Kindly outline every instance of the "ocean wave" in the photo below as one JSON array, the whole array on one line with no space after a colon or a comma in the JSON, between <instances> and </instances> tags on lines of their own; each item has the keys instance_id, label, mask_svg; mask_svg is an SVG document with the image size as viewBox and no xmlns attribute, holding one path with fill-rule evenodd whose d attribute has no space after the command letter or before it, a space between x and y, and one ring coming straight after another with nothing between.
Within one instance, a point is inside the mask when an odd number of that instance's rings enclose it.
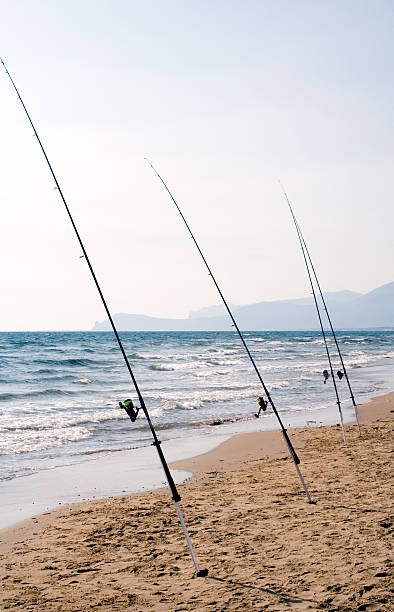
<instances>
[{"instance_id":1,"label":"ocean wave","mask_svg":"<svg viewBox=\"0 0 394 612\"><path fill-rule=\"evenodd\" d=\"M234 374L233 370L228 369L220 370L209 368L211 369L205 369L194 372L193 375L197 378L203 378L217 376L223 376L232 375Z\"/></svg>"},{"instance_id":2,"label":"ocean wave","mask_svg":"<svg viewBox=\"0 0 394 612\"><path fill-rule=\"evenodd\" d=\"M197 364L193 362L187 361L183 363L172 363L164 364L166 363L156 364L149 365L149 369L155 371L191 371L195 370L197 371L201 368L201 364Z\"/></svg>"},{"instance_id":3,"label":"ocean wave","mask_svg":"<svg viewBox=\"0 0 394 612\"><path fill-rule=\"evenodd\" d=\"M264 343L267 347L276 346L283 347L291 345L293 343L291 343L285 339L283 340L269 340L265 338L261 338L257 337L250 340L255 343Z\"/></svg>"},{"instance_id":4,"label":"ocean wave","mask_svg":"<svg viewBox=\"0 0 394 612\"><path fill-rule=\"evenodd\" d=\"M81 367L98 366L107 365L107 361L104 361L87 358L67 358L63 359L41 359L33 360L32 363L40 364L44 365L61 366L77 366Z\"/></svg>"},{"instance_id":5,"label":"ocean wave","mask_svg":"<svg viewBox=\"0 0 394 612\"><path fill-rule=\"evenodd\" d=\"M69 381L73 382L75 374L70 373L66 374L59 371L55 371L50 374L40 375L39 380L35 374L29 378L25 378L24 382L30 384L36 385L38 382L42 385L46 383L53 385L57 383L64 383Z\"/></svg>"},{"instance_id":6,"label":"ocean wave","mask_svg":"<svg viewBox=\"0 0 394 612\"><path fill-rule=\"evenodd\" d=\"M109 448L101 448L97 449L87 450L82 453L85 455L92 455L105 453L109 453L120 452L130 450L136 450L142 447L140 446L123 446L119 448L115 447L113 448L107 447Z\"/></svg>"},{"instance_id":7,"label":"ocean wave","mask_svg":"<svg viewBox=\"0 0 394 612\"><path fill-rule=\"evenodd\" d=\"M219 366L240 365L245 360L237 359L238 360L230 359L206 359L206 363L212 365ZM244 355L241 356L244 357Z\"/></svg>"},{"instance_id":8,"label":"ocean wave","mask_svg":"<svg viewBox=\"0 0 394 612\"><path fill-rule=\"evenodd\" d=\"M49 368L42 368L33 372L35 373L33 374L55 374L56 372L56 370Z\"/></svg>"},{"instance_id":9,"label":"ocean wave","mask_svg":"<svg viewBox=\"0 0 394 612\"><path fill-rule=\"evenodd\" d=\"M5 418L0 421L0 431L5 432L20 432L24 431L35 432L48 432L62 428L81 426L92 426L106 422L124 418L125 412L116 407L112 409L106 409L98 410L85 414L57 413L24 415L23 417Z\"/></svg>"},{"instance_id":10,"label":"ocean wave","mask_svg":"<svg viewBox=\"0 0 394 612\"><path fill-rule=\"evenodd\" d=\"M44 439L41 431L30 431L28 436L13 436L5 440L0 438L0 455L12 455L45 450L87 438L92 435L87 428L79 427L60 427L54 428L47 432Z\"/></svg>"},{"instance_id":11,"label":"ocean wave","mask_svg":"<svg viewBox=\"0 0 394 612\"><path fill-rule=\"evenodd\" d=\"M240 422L244 422L256 419L255 415L249 415L247 416L243 415L239 416L235 415L230 417L222 417L224 418L219 417L214 419L209 419L201 422L202 425L216 426L228 423ZM262 418L265 415L261 415Z\"/></svg>"},{"instance_id":12,"label":"ocean wave","mask_svg":"<svg viewBox=\"0 0 394 612\"><path fill-rule=\"evenodd\" d=\"M364 365L373 363L380 360L384 355L377 353L372 354L370 353L366 353L359 351L352 351L347 355L345 365L347 364L353 368L359 368Z\"/></svg>"},{"instance_id":13,"label":"ocean wave","mask_svg":"<svg viewBox=\"0 0 394 612\"><path fill-rule=\"evenodd\" d=\"M162 408L164 411L171 410L194 410L202 407L204 402L199 399L195 398L181 401L168 400L164 402Z\"/></svg>"},{"instance_id":14,"label":"ocean wave","mask_svg":"<svg viewBox=\"0 0 394 612\"><path fill-rule=\"evenodd\" d=\"M231 386L211 386L207 388L191 391L187 393L167 392L162 392L159 394L151 394L150 400L162 402L162 415L167 410L187 410L201 408L207 405L218 404L226 404L248 399L256 399L261 393L261 386L258 382L247 385L240 383L236 383ZM269 385L269 391L277 390L289 387L289 382L285 380L271 382ZM163 398L163 394L168 396Z\"/></svg>"},{"instance_id":15,"label":"ocean wave","mask_svg":"<svg viewBox=\"0 0 394 612\"><path fill-rule=\"evenodd\" d=\"M8 393L0 393L0 401L7 401L12 400L16 397L14 394Z\"/></svg>"},{"instance_id":16,"label":"ocean wave","mask_svg":"<svg viewBox=\"0 0 394 612\"><path fill-rule=\"evenodd\" d=\"M49 388L47 389L34 391L17 394L15 396L16 399L26 399L43 397L66 396L71 396L75 393L73 391L69 390L54 388Z\"/></svg>"}]
</instances>

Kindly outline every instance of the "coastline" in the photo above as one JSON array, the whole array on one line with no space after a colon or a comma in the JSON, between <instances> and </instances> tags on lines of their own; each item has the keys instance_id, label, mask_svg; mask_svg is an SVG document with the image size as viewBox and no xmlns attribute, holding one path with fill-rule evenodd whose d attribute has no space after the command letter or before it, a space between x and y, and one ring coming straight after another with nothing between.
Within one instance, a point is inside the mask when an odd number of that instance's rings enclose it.
<instances>
[{"instance_id":1,"label":"coastline","mask_svg":"<svg viewBox=\"0 0 394 612\"><path fill-rule=\"evenodd\" d=\"M166 485L164 474L156 453L150 441L143 446L119 450L115 452L91 452L68 464L50 466L23 476L0 482L0 495L2 502L0 509L0 532L21 522L41 514L84 501L89 501L139 493L158 489ZM188 436L176 437L162 440L162 448L168 463L173 466L173 477L177 485L192 476L189 470L175 464L204 454L219 446L225 440L236 439L246 433L263 434L262 447L270 453L274 451L274 439L279 451L284 449L281 436L277 431L277 421L273 413L268 413L258 420L254 418L232 418L212 421L208 431L191 432ZM313 423L326 426L335 424L339 418L333 406L330 410L315 411ZM301 411L291 416L292 424L287 426L292 435L299 429L308 424L308 412ZM344 413L345 423L352 423L353 410L346 407ZM282 418L286 423L286 416L282 414Z\"/></svg>"},{"instance_id":2,"label":"coastline","mask_svg":"<svg viewBox=\"0 0 394 612\"><path fill-rule=\"evenodd\" d=\"M209 453L171 464L175 468L194 472L195 476L179 486L185 516L201 565L209 568L211 580L195 579L191 563L167 489L74 505L35 517L1 532L0 571L4 587L0 600L5 610L20 609L70 610L103 609L203 610L209 607L216 610L265 609L269 610L310 609L388 610L388 536L392 524L389 518L389 441L388 437L394 409L394 393L389 393L359 407L363 436L359 439L354 425L345 426L349 436L348 448L342 444L339 428L335 426L289 430L296 448L302 450L302 469L316 505L307 505L279 431L241 434L226 441Z\"/></svg>"},{"instance_id":3,"label":"coastline","mask_svg":"<svg viewBox=\"0 0 394 612\"><path fill-rule=\"evenodd\" d=\"M152 444L144 447L105 454L94 454L88 461L39 471L30 475L12 479L1 483L0 488L1 505L0 514L0 532L32 517L77 503L138 493L158 489L165 485L163 470ZM175 461L213 448L226 436L213 436L198 442L195 438L180 440L178 444L164 443L165 453ZM181 482L190 477L190 473L178 469L173 475L176 482Z\"/></svg>"},{"instance_id":4,"label":"coastline","mask_svg":"<svg viewBox=\"0 0 394 612\"><path fill-rule=\"evenodd\" d=\"M259 456L263 459L282 459L288 457L288 452L283 440L280 430L236 434L211 451L191 458L171 463L172 468L188 471L196 475L220 468L220 463L225 462L228 470L237 470L245 462ZM394 391L380 396L358 407L360 426L367 425L373 423L394 420ZM288 430L292 442L297 452L302 450L305 446L305 434L315 428L293 428ZM355 423L345 425L345 429L352 431L355 427ZM336 426L323 426L324 429L331 429L335 430Z\"/></svg>"}]
</instances>

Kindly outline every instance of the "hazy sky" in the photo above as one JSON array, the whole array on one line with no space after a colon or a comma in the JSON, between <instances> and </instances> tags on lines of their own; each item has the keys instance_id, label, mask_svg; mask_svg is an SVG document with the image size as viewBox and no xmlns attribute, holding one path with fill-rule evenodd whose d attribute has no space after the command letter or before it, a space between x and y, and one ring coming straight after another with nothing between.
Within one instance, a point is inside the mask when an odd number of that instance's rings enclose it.
<instances>
[{"instance_id":1,"label":"hazy sky","mask_svg":"<svg viewBox=\"0 0 394 612\"><path fill-rule=\"evenodd\" d=\"M365 292L392 280L394 209L393 41L394 5L393 1L221 0L67 0L0 0L0 51L26 103L71 208L112 311L167 316L186 316L189 311L220 301L166 192L143 158L149 156L172 189L228 299L236 304L303 296L310 292L295 232L277 181L280 177L288 192L326 291L346 289ZM91 328L94 322L106 318L88 270L31 129L5 73L0 70L0 217L0 330Z\"/></svg>"}]
</instances>

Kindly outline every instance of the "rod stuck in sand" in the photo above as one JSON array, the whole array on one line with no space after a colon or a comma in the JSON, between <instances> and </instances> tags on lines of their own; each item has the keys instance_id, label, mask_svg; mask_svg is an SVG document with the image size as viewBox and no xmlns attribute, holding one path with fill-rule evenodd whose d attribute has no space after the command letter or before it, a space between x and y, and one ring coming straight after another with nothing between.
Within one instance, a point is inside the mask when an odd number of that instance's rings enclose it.
<instances>
[{"instance_id":1,"label":"rod stuck in sand","mask_svg":"<svg viewBox=\"0 0 394 612\"><path fill-rule=\"evenodd\" d=\"M107 315L121 352L139 400L140 406L147 420L153 439L153 445L156 449L164 472L188 546L193 561L197 576L206 576L209 572L205 569L200 569L199 565L183 516L179 503L181 499L160 445L161 443L157 436L156 432L133 372L117 330L87 253L71 213L42 143L31 118L15 84L3 60L0 57L0 60L8 76L17 95L36 137L64 206L80 246L98 292ZM126 410L132 421L134 414Z\"/></svg>"},{"instance_id":2,"label":"rod stuck in sand","mask_svg":"<svg viewBox=\"0 0 394 612\"><path fill-rule=\"evenodd\" d=\"M182 219L201 257L228 313L244 347L256 373L266 395L268 401L278 421L279 425L290 455L293 461L303 488L309 503L312 503L311 497L299 466L300 460L292 444L275 405L265 384L258 368L243 336L223 294L210 268L204 255L183 214L174 197L163 179L148 158L145 159L157 176L170 197Z\"/></svg>"},{"instance_id":3,"label":"rod stuck in sand","mask_svg":"<svg viewBox=\"0 0 394 612\"><path fill-rule=\"evenodd\" d=\"M344 441L346 445L346 438L344 429L342 412L339 400L338 393L325 333L321 318L320 311L318 304L311 274L312 271L329 325L336 347L341 364L343 373L346 379L355 414L359 435L361 437L361 431L357 405L350 382L336 335L324 296L323 292L321 288L315 268L312 261L311 256L287 194L281 182L279 181L287 203L296 229L308 275L309 280L313 295L316 308L329 362L331 374L335 390L339 410Z\"/></svg>"}]
</instances>

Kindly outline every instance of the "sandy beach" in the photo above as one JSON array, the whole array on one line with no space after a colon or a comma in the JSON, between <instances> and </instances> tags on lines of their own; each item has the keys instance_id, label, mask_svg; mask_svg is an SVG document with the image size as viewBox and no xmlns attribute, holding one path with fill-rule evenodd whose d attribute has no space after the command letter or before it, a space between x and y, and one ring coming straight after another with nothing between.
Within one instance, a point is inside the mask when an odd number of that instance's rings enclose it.
<instances>
[{"instance_id":1,"label":"sandy beach","mask_svg":"<svg viewBox=\"0 0 394 612\"><path fill-rule=\"evenodd\" d=\"M308 504L279 432L250 433L233 437L211 452L173 465L194 472L195 476L179 487L185 516L201 567L209 569L208 578L197 578L168 490L162 489L148 493L75 505L38 516L0 533L1 610L77 611L82 610L214 610L392 610L394 603L390 598L392 518L390 491L391 424L394 412L394 392L360 407L362 439L354 425L346 426L348 446L344 447L339 426L288 431L295 446L300 452L302 470L315 503Z\"/></svg>"}]
</instances>

